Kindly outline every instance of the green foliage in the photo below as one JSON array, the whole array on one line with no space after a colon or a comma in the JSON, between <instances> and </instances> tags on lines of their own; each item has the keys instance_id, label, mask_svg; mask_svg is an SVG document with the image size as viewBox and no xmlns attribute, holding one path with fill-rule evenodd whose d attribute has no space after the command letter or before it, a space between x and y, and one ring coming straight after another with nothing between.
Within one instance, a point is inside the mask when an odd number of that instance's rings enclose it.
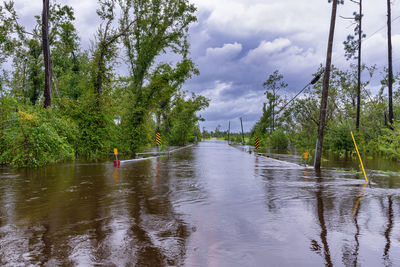
<instances>
[{"instance_id":1,"label":"green foliage","mask_svg":"<svg viewBox=\"0 0 400 267\"><path fill-rule=\"evenodd\" d=\"M40 166L50 163L82 157L92 159L104 156L116 147L122 152L136 152L155 144L154 134L156 130L162 132L163 144L184 144L194 141L195 136L201 137L201 133L197 126L198 121L203 119L195 114L208 106L208 100L200 96L193 96L187 100L180 92L186 80L199 73L189 56L189 46L187 41L189 25L196 20L195 14L196 8L188 0L130 1L103 0L99 2L98 14L102 22L99 26L90 50L82 50L74 23L75 19L73 8L53 2L50 8L49 18L51 31L49 35L51 49L54 99L52 109L46 110L39 108L43 99L44 80L41 29L41 15L36 16L36 27L29 33L20 23L12 1L3 3L0 8L0 64L12 58L12 71L1 73L0 82L1 110L0 119L0 163L15 166ZM118 78L115 69L121 46L126 50L126 61L131 74ZM156 58L168 52L181 56L181 60L175 65L164 63L155 66Z\"/></svg>"},{"instance_id":2,"label":"green foliage","mask_svg":"<svg viewBox=\"0 0 400 267\"><path fill-rule=\"evenodd\" d=\"M279 114L276 113L278 112L276 109L282 102L278 94L281 89L285 89L288 85L284 80L283 74L280 74L278 70L275 70L273 74L271 74L268 78L262 85L268 90L264 91L268 101L268 108L266 108L266 104L264 104L263 112L263 116L260 122L260 131L264 134L268 127L272 133L278 125L277 124L277 118Z\"/></svg>"},{"instance_id":3,"label":"green foliage","mask_svg":"<svg viewBox=\"0 0 400 267\"><path fill-rule=\"evenodd\" d=\"M179 96L175 99L174 104L174 109L172 110L173 120L171 121L172 127L171 129L170 144L177 145L185 145L189 142L193 142L195 134L200 135L200 131L197 126L197 123L201 118L196 115L196 111L197 112L209 106L209 100L202 96L197 96L193 94L191 98L186 100L184 95Z\"/></svg>"},{"instance_id":4,"label":"green foliage","mask_svg":"<svg viewBox=\"0 0 400 267\"><path fill-rule=\"evenodd\" d=\"M366 36L362 31L361 26L360 28L360 23L362 19L363 15L356 12L353 12L353 16L354 22L356 25L354 29L354 35L348 35L346 41L343 42L345 49L345 56L347 60L351 59L352 58L357 59L359 55L356 55L356 51L357 53L359 49L359 44L362 40L358 39L361 30L361 39L365 38ZM357 35L357 41L355 38ZM359 4L360 6L360 3L356 3Z\"/></svg>"},{"instance_id":5,"label":"green foliage","mask_svg":"<svg viewBox=\"0 0 400 267\"><path fill-rule=\"evenodd\" d=\"M64 113L72 118L74 122L78 125L77 142L75 146L77 155L86 158L94 158L105 154L111 150L111 128L115 126L115 124L111 116L107 113L107 109L101 109L102 105L99 103L99 99L94 95L89 93L77 101L69 101L65 102L65 108Z\"/></svg>"},{"instance_id":6,"label":"green foliage","mask_svg":"<svg viewBox=\"0 0 400 267\"><path fill-rule=\"evenodd\" d=\"M284 132L280 130L276 130L278 131L273 132L270 137L270 141L272 148L276 149L283 150L287 149L289 141L288 138Z\"/></svg>"},{"instance_id":7,"label":"green foliage","mask_svg":"<svg viewBox=\"0 0 400 267\"><path fill-rule=\"evenodd\" d=\"M350 132L349 126L345 124L343 125L330 125L330 126L327 132L325 142L327 148L332 151L336 152L349 151L354 151L354 145Z\"/></svg>"},{"instance_id":8,"label":"green foliage","mask_svg":"<svg viewBox=\"0 0 400 267\"><path fill-rule=\"evenodd\" d=\"M152 127L151 117L149 111L142 107L136 107L136 108L128 110L123 119L123 129L125 141L128 147L130 152L135 153L147 147L151 144L154 144L153 140L155 139L154 135L154 131Z\"/></svg>"},{"instance_id":9,"label":"green foliage","mask_svg":"<svg viewBox=\"0 0 400 267\"><path fill-rule=\"evenodd\" d=\"M0 156L0 163L8 165L22 167L35 167L65 160L71 160L75 158L73 146L67 141L71 141L75 138L73 136L77 133L76 128L72 123L65 123L64 120L55 118L45 110L36 111L32 110L31 113L20 111L13 115L16 118L4 132L6 145L6 150Z\"/></svg>"},{"instance_id":10,"label":"green foliage","mask_svg":"<svg viewBox=\"0 0 400 267\"><path fill-rule=\"evenodd\" d=\"M169 112L172 95L176 92L187 78L198 72L191 61L187 59L188 51L187 35L190 24L196 21L195 13L196 9L188 0L172 0L146 1L135 0L122 2L123 17L121 21L121 28L128 28L134 22L131 33L123 35L123 42L126 53L131 75L131 82L127 87L131 96L127 105L129 112L126 117L129 131L131 152L142 148L145 142L146 130L144 124L150 116L149 111L158 104L158 118L162 115L165 119L164 133L172 134L174 142L182 142L181 138L187 138L186 134L178 138L174 138L182 131L170 129ZM150 76L149 73L154 64L155 58L167 51L182 56L183 60L173 71L169 65L161 64ZM144 86L147 82L148 86Z\"/></svg>"},{"instance_id":11,"label":"green foliage","mask_svg":"<svg viewBox=\"0 0 400 267\"><path fill-rule=\"evenodd\" d=\"M242 143L243 142L242 137L241 135L234 135L236 136L232 136L234 137L232 138L235 143Z\"/></svg>"},{"instance_id":12,"label":"green foliage","mask_svg":"<svg viewBox=\"0 0 400 267\"><path fill-rule=\"evenodd\" d=\"M387 128L383 129L383 133L380 137L379 135L377 142L372 144L373 145L377 146L378 149L381 154L385 156L395 160L399 160L400 158L400 122L398 121L393 124L393 130Z\"/></svg>"}]
</instances>

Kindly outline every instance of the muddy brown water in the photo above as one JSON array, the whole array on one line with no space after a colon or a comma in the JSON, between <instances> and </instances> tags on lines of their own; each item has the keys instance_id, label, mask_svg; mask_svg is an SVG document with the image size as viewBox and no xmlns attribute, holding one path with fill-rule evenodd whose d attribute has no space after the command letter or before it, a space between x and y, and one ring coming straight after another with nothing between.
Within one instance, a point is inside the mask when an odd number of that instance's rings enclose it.
<instances>
[{"instance_id":1,"label":"muddy brown water","mask_svg":"<svg viewBox=\"0 0 400 267\"><path fill-rule=\"evenodd\" d=\"M325 168L319 173L298 165L295 158L283 155L281 160L259 157L229 146L223 141L208 141L166 157L134 162L123 162L120 168L113 168L113 161L102 163L77 163L56 165L38 169L0 169L0 266L43 266L91 266L95 265L112 266L400 266L400 175L369 171L371 185L366 187L360 174Z\"/></svg>"}]
</instances>

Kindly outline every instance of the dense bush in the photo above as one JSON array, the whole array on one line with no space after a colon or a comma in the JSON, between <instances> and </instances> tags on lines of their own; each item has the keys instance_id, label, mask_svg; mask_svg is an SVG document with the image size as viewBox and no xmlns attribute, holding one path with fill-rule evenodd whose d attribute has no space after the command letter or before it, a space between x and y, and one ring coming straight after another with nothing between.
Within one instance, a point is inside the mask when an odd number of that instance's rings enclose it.
<instances>
[{"instance_id":1,"label":"dense bush","mask_svg":"<svg viewBox=\"0 0 400 267\"><path fill-rule=\"evenodd\" d=\"M349 127L346 125L341 125L337 126L334 126L330 127L328 131L327 130L326 138L324 142L325 146L330 150L334 152L353 151L354 149L354 144L351 136ZM356 137L359 137L358 134ZM357 142L360 143L361 145L361 142Z\"/></svg>"},{"instance_id":2,"label":"dense bush","mask_svg":"<svg viewBox=\"0 0 400 267\"><path fill-rule=\"evenodd\" d=\"M280 130L277 130L270 135L270 143L273 149L276 149L283 150L287 149L289 141L288 138L284 132Z\"/></svg>"},{"instance_id":3,"label":"dense bush","mask_svg":"<svg viewBox=\"0 0 400 267\"><path fill-rule=\"evenodd\" d=\"M394 130L388 129L383 129L383 135L379 136L377 142L373 141L370 142L369 147L375 148L375 150L378 150L380 154L395 160L399 160L400 158L400 122L395 122L393 126Z\"/></svg>"},{"instance_id":4,"label":"dense bush","mask_svg":"<svg viewBox=\"0 0 400 267\"><path fill-rule=\"evenodd\" d=\"M88 158L93 158L98 157L112 150L110 136L111 129L115 124L110 115L108 114L106 109L101 106L95 96L91 95L84 96L78 101L68 101L65 107L65 114L68 114L78 127L76 138L76 142L73 144L76 151L77 156Z\"/></svg>"},{"instance_id":5,"label":"dense bush","mask_svg":"<svg viewBox=\"0 0 400 267\"><path fill-rule=\"evenodd\" d=\"M185 99L185 95L180 96L175 99L175 104L174 108L172 112L173 118L171 121L171 134L169 140L170 144L175 145L185 145L189 142L193 142L195 139L195 135L200 136L201 134L196 124L200 120L195 113L209 106L209 100L202 96L197 96L193 94L191 98Z\"/></svg>"},{"instance_id":6,"label":"dense bush","mask_svg":"<svg viewBox=\"0 0 400 267\"><path fill-rule=\"evenodd\" d=\"M34 167L65 160L71 160L75 158L73 146L68 141L68 135L73 141L73 137L77 132L77 128L71 123L66 124L60 119L53 118L46 110L25 112L21 110L14 114L14 120L6 129L4 133L4 137L6 144L6 148L0 156L0 162L7 165L23 167Z\"/></svg>"}]
</instances>

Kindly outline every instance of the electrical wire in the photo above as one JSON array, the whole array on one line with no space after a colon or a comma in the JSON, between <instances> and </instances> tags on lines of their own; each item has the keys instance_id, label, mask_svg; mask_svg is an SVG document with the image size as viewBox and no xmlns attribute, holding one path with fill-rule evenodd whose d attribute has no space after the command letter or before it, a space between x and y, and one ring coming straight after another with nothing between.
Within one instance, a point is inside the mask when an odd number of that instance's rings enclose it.
<instances>
[{"instance_id":1,"label":"electrical wire","mask_svg":"<svg viewBox=\"0 0 400 267\"><path fill-rule=\"evenodd\" d=\"M304 91L311 85L313 85L318 82L318 81L321 77L323 73L324 75L325 69L322 70L322 71L315 76L311 82L310 82L301 90L289 101L275 114L277 115L282 111L294 100Z\"/></svg>"},{"instance_id":2,"label":"electrical wire","mask_svg":"<svg viewBox=\"0 0 400 267\"><path fill-rule=\"evenodd\" d=\"M309 83L301 90L288 102L277 112L277 115L281 112L294 100L304 91L311 85L316 83L319 79L321 75L326 71L324 70L320 73ZM387 27L387 25L385 25L374 32L369 36L362 42L364 43L374 36L376 34ZM391 24L392 23L398 19L400 18L400 16L398 16L391 20ZM332 62L342 56L343 55L337 55L332 61ZM365 87L364 89L367 93L370 99L371 99L370 95L369 94L366 90ZM314 81L318 76L318 78L314 83ZM400 60L400 58L395 60L396 61ZM358 48L358 43L357 45L357 50Z\"/></svg>"}]
</instances>

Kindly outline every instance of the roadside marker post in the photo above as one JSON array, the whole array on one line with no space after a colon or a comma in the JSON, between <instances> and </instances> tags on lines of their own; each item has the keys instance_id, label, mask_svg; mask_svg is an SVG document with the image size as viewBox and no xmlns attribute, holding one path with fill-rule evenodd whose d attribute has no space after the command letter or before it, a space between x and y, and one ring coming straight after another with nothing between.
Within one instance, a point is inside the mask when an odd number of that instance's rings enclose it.
<instances>
[{"instance_id":1,"label":"roadside marker post","mask_svg":"<svg viewBox=\"0 0 400 267\"><path fill-rule=\"evenodd\" d=\"M117 167L117 166L120 167L120 161L118 159L118 152L117 148L114 148L114 156L115 154L114 166Z\"/></svg>"},{"instance_id":2,"label":"roadside marker post","mask_svg":"<svg viewBox=\"0 0 400 267\"><path fill-rule=\"evenodd\" d=\"M303 153L305 154L303 156L304 162L304 166L308 166L306 165L308 160L309 154L307 151Z\"/></svg>"},{"instance_id":3,"label":"roadside marker post","mask_svg":"<svg viewBox=\"0 0 400 267\"><path fill-rule=\"evenodd\" d=\"M257 137L255 137L255 148L257 151L258 153L259 145L259 138Z\"/></svg>"},{"instance_id":4,"label":"roadside marker post","mask_svg":"<svg viewBox=\"0 0 400 267\"><path fill-rule=\"evenodd\" d=\"M159 152L160 151L160 147L162 143L161 140L161 136L159 132L157 132L156 135L156 141L158 148Z\"/></svg>"},{"instance_id":5,"label":"roadside marker post","mask_svg":"<svg viewBox=\"0 0 400 267\"><path fill-rule=\"evenodd\" d=\"M354 136L352 131L350 132L355 146L356 150L357 153L359 158L362 169L366 182L369 183L369 181L366 175L366 174L362 160L357 146Z\"/></svg>"}]
</instances>

